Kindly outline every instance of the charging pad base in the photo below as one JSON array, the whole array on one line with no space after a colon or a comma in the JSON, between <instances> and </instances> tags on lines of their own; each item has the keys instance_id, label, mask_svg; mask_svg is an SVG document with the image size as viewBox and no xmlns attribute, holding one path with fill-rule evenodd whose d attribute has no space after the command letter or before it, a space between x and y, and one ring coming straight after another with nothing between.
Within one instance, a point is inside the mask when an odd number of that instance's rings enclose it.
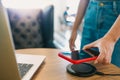
<instances>
[{"instance_id":1,"label":"charging pad base","mask_svg":"<svg viewBox=\"0 0 120 80\"><path fill-rule=\"evenodd\" d=\"M82 63L80 64L69 64L66 68L68 73L69 73L76 76L82 77L86 77L91 76L95 74L97 70L93 65L86 63Z\"/></svg>"}]
</instances>

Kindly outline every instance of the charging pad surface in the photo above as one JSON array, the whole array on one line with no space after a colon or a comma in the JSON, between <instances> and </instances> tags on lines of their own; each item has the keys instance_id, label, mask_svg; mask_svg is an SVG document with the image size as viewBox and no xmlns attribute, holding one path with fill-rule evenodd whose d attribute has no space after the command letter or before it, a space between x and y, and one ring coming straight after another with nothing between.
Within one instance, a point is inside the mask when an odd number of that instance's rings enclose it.
<instances>
[{"instance_id":1,"label":"charging pad surface","mask_svg":"<svg viewBox=\"0 0 120 80\"><path fill-rule=\"evenodd\" d=\"M91 76L95 74L97 70L93 65L86 63L83 63L79 64L69 64L67 67L67 72L73 75L82 77L86 77Z\"/></svg>"}]
</instances>

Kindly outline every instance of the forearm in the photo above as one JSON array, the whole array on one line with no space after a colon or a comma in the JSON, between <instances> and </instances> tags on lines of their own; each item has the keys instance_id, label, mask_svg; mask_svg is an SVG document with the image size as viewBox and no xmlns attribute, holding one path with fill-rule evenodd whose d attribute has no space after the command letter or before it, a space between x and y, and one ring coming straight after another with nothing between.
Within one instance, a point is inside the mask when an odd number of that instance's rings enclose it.
<instances>
[{"instance_id":1,"label":"forearm","mask_svg":"<svg viewBox=\"0 0 120 80\"><path fill-rule=\"evenodd\" d=\"M77 30L82 21L83 18L87 7L89 2L89 0L81 0L79 4L77 13L73 27L73 30Z\"/></svg>"},{"instance_id":2,"label":"forearm","mask_svg":"<svg viewBox=\"0 0 120 80\"><path fill-rule=\"evenodd\" d=\"M109 39L115 42L120 38L120 14L111 28L108 32L104 37Z\"/></svg>"}]
</instances>

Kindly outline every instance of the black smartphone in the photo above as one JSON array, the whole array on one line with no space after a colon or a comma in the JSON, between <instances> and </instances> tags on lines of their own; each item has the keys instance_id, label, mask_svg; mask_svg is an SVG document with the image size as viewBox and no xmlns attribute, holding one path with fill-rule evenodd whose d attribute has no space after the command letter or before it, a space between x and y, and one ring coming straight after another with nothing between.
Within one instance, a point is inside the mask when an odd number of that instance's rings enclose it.
<instances>
[{"instance_id":1,"label":"black smartphone","mask_svg":"<svg viewBox=\"0 0 120 80\"><path fill-rule=\"evenodd\" d=\"M98 48L96 47L88 49L85 50L85 52L86 52L92 56L98 56L99 54L100 53Z\"/></svg>"}]
</instances>

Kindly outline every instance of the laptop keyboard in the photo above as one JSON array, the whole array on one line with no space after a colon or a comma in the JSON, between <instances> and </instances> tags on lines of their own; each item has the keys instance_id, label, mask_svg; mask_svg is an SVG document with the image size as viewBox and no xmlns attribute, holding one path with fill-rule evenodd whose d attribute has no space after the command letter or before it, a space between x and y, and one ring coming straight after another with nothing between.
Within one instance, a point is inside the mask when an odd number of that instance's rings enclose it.
<instances>
[{"instance_id":1,"label":"laptop keyboard","mask_svg":"<svg viewBox=\"0 0 120 80\"><path fill-rule=\"evenodd\" d=\"M33 64L20 63L18 63L18 67L20 74L21 78L23 78L23 77L30 69L33 65Z\"/></svg>"}]
</instances>

